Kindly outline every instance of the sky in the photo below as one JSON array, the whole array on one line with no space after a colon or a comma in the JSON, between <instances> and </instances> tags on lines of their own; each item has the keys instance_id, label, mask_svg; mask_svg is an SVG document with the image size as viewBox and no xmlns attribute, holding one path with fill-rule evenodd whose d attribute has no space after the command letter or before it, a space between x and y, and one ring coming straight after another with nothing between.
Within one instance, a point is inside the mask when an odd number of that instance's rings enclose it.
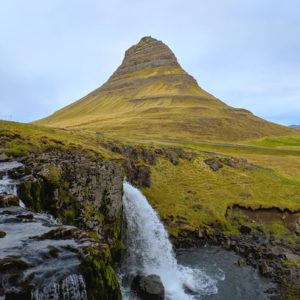
<instances>
[{"instance_id":1,"label":"sky","mask_svg":"<svg viewBox=\"0 0 300 300\"><path fill-rule=\"evenodd\" d=\"M126 49L135 44L144 36L150 35L166 43L173 51L182 67L197 80L198 84L204 89L231 106L248 109L258 116L270 121L285 125L300 124L300 0L294 0L150 0L112 0L106 1L92 0L1 0L0 5L0 119L28 122L48 116L57 110L81 98L104 83L121 63Z\"/></svg>"}]
</instances>

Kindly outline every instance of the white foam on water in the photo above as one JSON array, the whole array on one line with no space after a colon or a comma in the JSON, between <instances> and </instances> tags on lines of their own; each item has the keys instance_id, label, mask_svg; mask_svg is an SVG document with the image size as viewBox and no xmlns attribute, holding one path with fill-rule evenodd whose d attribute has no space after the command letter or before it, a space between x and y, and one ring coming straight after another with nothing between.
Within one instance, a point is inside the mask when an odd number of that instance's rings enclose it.
<instances>
[{"instance_id":1,"label":"white foam on water","mask_svg":"<svg viewBox=\"0 0 300 300\"><path fill-rule=\"evenodd\" d=\"M11 179L8 174L8 170L22 166L22 163L16 162L17 161L13 161L11 162L1 162L0 165L0 172L2 172L2 176L0 176L0 193L4 193L15 195L17 196L17 188L20 182L20 181L15 179ZM24 203L20 198L19 201L19 206L25 208L26 208L25 204Z\"/></svg>"}]
</instances>

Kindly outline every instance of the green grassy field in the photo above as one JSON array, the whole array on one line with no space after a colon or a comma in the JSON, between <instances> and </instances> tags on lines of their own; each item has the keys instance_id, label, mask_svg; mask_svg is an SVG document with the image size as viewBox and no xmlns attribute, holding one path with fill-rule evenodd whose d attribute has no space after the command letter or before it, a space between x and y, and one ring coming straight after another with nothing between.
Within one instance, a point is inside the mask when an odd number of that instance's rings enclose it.
<instances>
[{"instance_id":1,"label":"green grassy field","mask_svg":"<svg viewBox=\"0 0 300 300\"><path fill-rule=\"evenodd\" d=\"M257 146L262 147L278 148L293 149L300 149L300 138L299 136L297 137L282 137L270 138L266 138L258 140L250 141L246 143L245 144Z\"/></svg>"}]
</instances>

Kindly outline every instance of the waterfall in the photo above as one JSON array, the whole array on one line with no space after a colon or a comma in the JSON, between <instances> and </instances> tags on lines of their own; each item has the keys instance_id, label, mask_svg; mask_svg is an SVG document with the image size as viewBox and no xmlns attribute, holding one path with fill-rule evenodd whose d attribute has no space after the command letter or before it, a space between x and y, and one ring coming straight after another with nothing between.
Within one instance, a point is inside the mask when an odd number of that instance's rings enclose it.
<instances>
[{"instance_id":1,"label":"waterfall","mask_svg":"<svg viewBox=\"0 0 300 300\"><path fill-rule=\"evenodd\" d=\"M127 244L129 255L122 269L122 273L133 276L139 273L147 275L154 274L159 275L165 288L166 295L166 299L175 300L181 299L182 300L199 299L200 295L205 295L217 293L216 280L209 277L201 269L195 269L178 264L171 244L168 238L168 234L155 211L151 207L147 200L139 190L128 183L124 181L124 193L123 197L124 215L127 226Z\"/></svg>"},{"instance_id":2,"label":"waterfall","mask_svg":"<svg viewBox=\"0 0 300 300\"><path fill-rule=\"evenodd\" d=\"M50 299L57 300L63 299L66 300L87 300L87 296L86 287L84 279L82 275L72 274L63 280L61 284L53 281L48 284L41 289L37 289L31 292L31 299L36 300L46 300Z\"/></svg>"},{"instance_id":3,"label":"waterfall","mask_svg":"<svg viewBox=\"0 0 300 300\"><path fill-rule=\"evenodd\" d=\"M14 168L17 168L24 165L20 163L15 161L10 161L12 162L4 162L0 163L0 193L5 193L15 195L17 196L17 187L20 182L18 181L20 180L12 179L9 176L8 171ZM19 199L19 203L21 207L25 208L25 204L20 200Z\"/></svg>"}]
</instances>

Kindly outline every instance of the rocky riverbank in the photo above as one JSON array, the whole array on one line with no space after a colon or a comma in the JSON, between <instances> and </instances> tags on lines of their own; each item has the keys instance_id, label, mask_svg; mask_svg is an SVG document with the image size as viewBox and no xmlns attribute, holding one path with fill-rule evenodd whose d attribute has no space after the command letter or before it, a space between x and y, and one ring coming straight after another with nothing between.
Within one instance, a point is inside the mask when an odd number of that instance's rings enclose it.
<instances>
[{"instance_id":1,"label":"rocky riverbank","mask_svg":"<svg viewBox=\"0 0 300 300\"><path fill-rule=\"evenodd\" d=\"M177 237L170 237L175 248L183 248L202 247L206 245L212 245L219 246L229 251L234 251L242 257L235 262L240 266L249 265L258 268L261 275L269 279L276 284L276 288L266 291L270 296L271 299L299 299L300 295L300 288L299 284L300 280L300 240L299 236L295 236L295 241L291 242L288 238L277 238L272 234L267 233L259 226L255 231L249 225L241 224L240 229L240 234L230 235L223 232L217 229L210 227L202 231L197 231L193 232L187 231L181 231Z\"/></svg>"}]
</instances>

